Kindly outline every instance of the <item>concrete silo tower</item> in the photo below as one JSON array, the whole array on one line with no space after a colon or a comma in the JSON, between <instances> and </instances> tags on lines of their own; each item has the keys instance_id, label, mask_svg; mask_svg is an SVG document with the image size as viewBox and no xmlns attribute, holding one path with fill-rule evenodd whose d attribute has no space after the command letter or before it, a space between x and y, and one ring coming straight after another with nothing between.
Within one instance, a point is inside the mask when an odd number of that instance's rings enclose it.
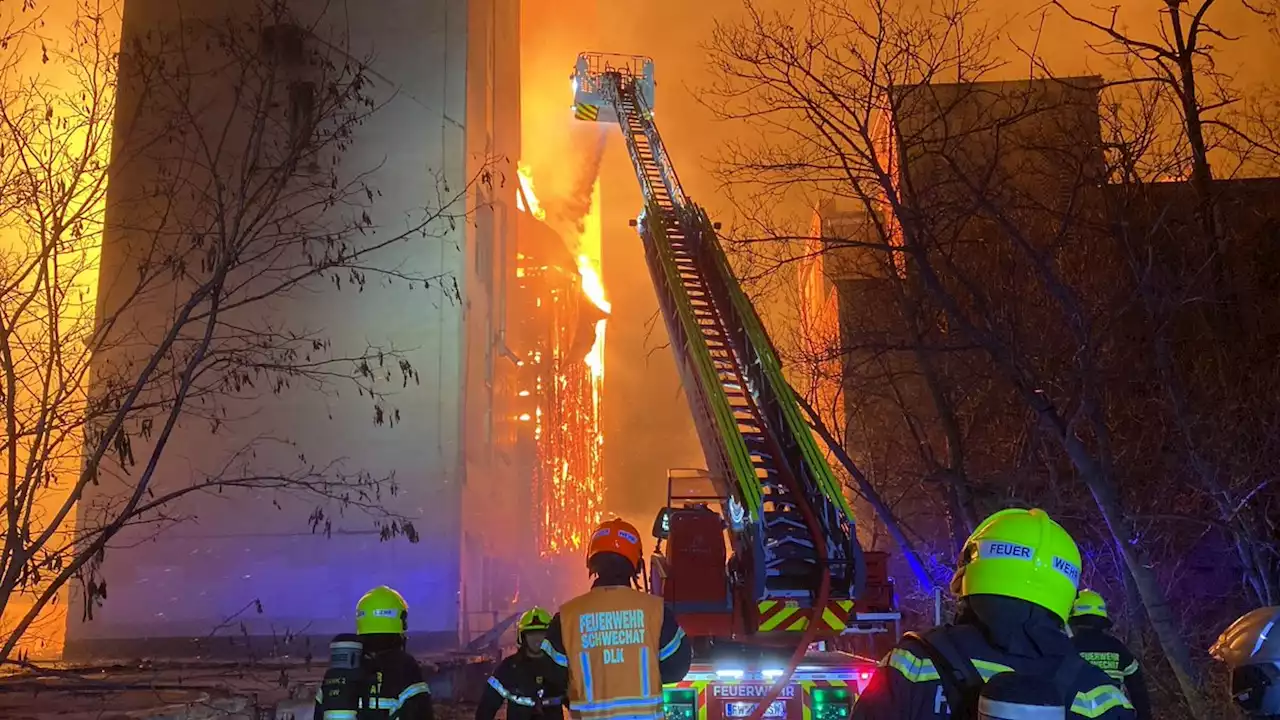
<instances>
[{"instance_id":1,"label":"concrete silo tower","mask_svg":"<svg viewBox=\"0 0 1280 720\"><path fill-rule=\"evenodd\" d=\"M226 143L242 141L254 130L227 120L246 83L242 75L214 67L227 51L192 27L252 28L261 62L282 67L276 107L286 125L327 90L308 70L306 57L368 61L369 93L378 107L355 131L345 152L324 154L316 163L336 162L344 179L366 172L379 196L369 210L374 226L365 243L400 232L443 195L460 193L481 171L492 170L492 180L464 193L466 221L435 224L428 236L394 244L372 262L436 281L427 289L371 278L362 290L323 282L254 304L235 323L287 332L310 332L327 339L332 355L360 353L369 345L399 348L413 367L415 379L397 388L390 402L400 415L375 424L370 399L345 386L335 393L297 387L238 392L215 432L207 419L186 415L168 440L152 490L158 494L227 467L267 475L340 461L345 471L396 476L397 494L382 501L412 519L420 542L382 541L369 517L330 506L317 530L309 520L318 502L310 496L257 489L188 494L165 511L168 520L180 520L150 542L152 528L124 528L112 542L100 572L110 589L91 621L81 621L84 599L75 592L67 636L68 656L180 655L216 652L228 641L198 647L191 642L227 625L261 638L330 636L350 629L354 602L368 588L385 583L403 592L411 607L409 624L421 647L462 643L510 608L522 568L532 563L521 481L502 445L513 363L503 356L506 282L514 265L514 196L511 189L519 146L518 0L384 0L285 0L281 9L268 0L125 0L118 112L99 300L100 316L122 303L142 237L163 238L155 223L168 223L181 235L192 201L173 197L163 213L153 188L177 172L234 175L238 151L223 149L217 171L176 169L160 143L140 143L137 138L161 136L164 122L147 114L156 76L142 77L140 57L164 38L186 38L179 50L199 72L191 85L192 121L212 137L227 125ZM165 327L174 305L149 302L131 306L121 320L141 339ZM80 522L127 487L128 479L106 478L85 497ZM134 437L134 455L145 456L156 435Z\"/></svg>"}]
</instances>

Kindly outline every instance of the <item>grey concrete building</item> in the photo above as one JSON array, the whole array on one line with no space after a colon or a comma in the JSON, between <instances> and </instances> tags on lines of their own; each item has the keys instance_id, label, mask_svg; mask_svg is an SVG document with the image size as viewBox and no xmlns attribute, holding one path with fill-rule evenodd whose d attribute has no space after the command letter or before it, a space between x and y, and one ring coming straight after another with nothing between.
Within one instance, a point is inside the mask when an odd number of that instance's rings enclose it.
<instances>
[{"instance_id":1,"label":"grey concrete building","mask_svg":"<svg viewBox=\"0 0 1280 720\"><path fill-rule=\"evenodd\" d=\"M161 72L172 82L181 76L171 61L163 72L142 61L159 47L190 64L190 118L208 136L245 141L254 130L228 116L250 81L217 62L232 54L215 40L226 27L261 35L239 49L259 48L264 66L281 66L272 117L286 125L325 96L326 82L304 58L324 57L333 65L368 59L368 93L378 109L353 131L345 152L326 149L314 163L336 162L343 179L365 173L379 195L368 210L374 226L360 242L376 242L409 228L440 193L459 193L481 172L493 179L463 193L466 221L432 224L429 235L393 244L371 262L435 280L427 289L371 278L363 288L337 287L327 279L246 307L235 323L324 336L333 355L361 353L369 345L398 347L416 374L403 387L397 370L382 425L375 423L371 401L350 387L322 393L300 381L278 393L267 387L229 393L227 419L217 425L186 414L167 441L152 490L156 495L228 466L268 475L339 461L347 471L396 476L397 493L381 501L412 520L421 541L383 540L369 516L328 503L321 523L311 522L318 501L304 493L252 489L187 495L167 508L165 518L182 520L155 536L155 526L125 527L113 538L99 572L109 591L87 622L84 592L72 592L67 656L189 655L243 650L243 642L198 640L217 636L250 637L257 652L299 650L301 641L350 630L355 600L372 585L388 584L402 591L411 607L409 625L421 648L462 644L543 591L520 580L536 563L522 463L510 446L514 363L504 357L506 295L515 260L514 160L519 157L519 0L343 1L287 0L285 11L259 0L125 0L115 149L99 297L99 316L110 318L129 293L139 252L146 243L189 234L196 201L155 194L157 184L181 171L158 143L140 142L165 136L163 121L146 109ZM138 347L151 347L179 303L132 304L120 318ZM107 471L81 507L81 524L129 489L129 475ZM187 171L194 177L235 177L241 151L225 151L207 168ZM95 360L98 388L129 353L120 348ZM158 435L142 433L133 438L133 456L145 458ZM182 300L185 286L176 280L171 297Z\"/></svg>"}]
</instances>

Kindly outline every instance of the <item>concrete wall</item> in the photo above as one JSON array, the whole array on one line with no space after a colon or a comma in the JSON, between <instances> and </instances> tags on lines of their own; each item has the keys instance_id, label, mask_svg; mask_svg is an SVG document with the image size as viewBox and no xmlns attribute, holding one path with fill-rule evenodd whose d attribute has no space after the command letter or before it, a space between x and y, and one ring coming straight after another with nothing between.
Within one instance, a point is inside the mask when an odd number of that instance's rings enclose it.
<instances>
[{"instance_id":1,"label":"concrete wall","mask_svg":"<svg viewBox=\"0 0 1280 720\"><path fill-rule=\"evenodd\" d=\"M333 353L359 353L369 343L401 347L419 376L392 397L401 419L392 426L375 426L369 401L348 390L336 395L298 389L242 393L216 434L207 423L188 417L172 436L158 471L155 491L181 486L200 472L213 472L252 443L246 464L256 472L289 470L304 462L319 466L341 458L347 470L397 474L396 509L413 517L422 542L380 541L369 518L329 506L332 537L314 533L308 520L315 499L249 490L188 497L171 510L189 519L150 542L151 528L124 531L111 545L103 569L109 596L91 622L81 622L80 600L74 599L68 631L68 655L179 652L191 646L161 641L245 632L252 636L327 636L350 628L353 602L369 587L386 583L399 589L409 601L411 630L441 644L454 644L474 600L463 603L464 563L477 549L465 543L463 527L483 520L463 510L469 489L490 493L502 479L486 446L494 401L479 387L490 387L494 360L487 351L500 284L477 258L488 257L503 226L499 209L497 221L489 216L389 250L378 262L421 274L445 274L458 280L461 302L430 291L372 282L361 292L324 283L253 307L240 321L321 333L332 342ZM512 88L483 80L494 69L469 48L469 33L493 31L493 23L477 17L466 0L380 3L376 13L361 4L295 0L291 7L320 38L348 35L352 57L372 59L373 97L384 105L359 130L339 163L342 176L372 171L369 181L381 194L371 213L381 238L403 226L405 217L436 199L436 172L456 192L479 167L478 154L511 143L512 131L498 128L499 96ZM138 225L160 223L155 200L140 200L167 165L153 148L131 143L150 119L130 114L147 87L127 79L121 83L116 151L137 156L113 174L99 313L119 304L136 252L143 246ZM127 0L123 47L128 50L186 24L252 14L253 0ZM215 130L235 81L201 81L198 91L206 109L197 120ZM155 335L173 306L157 303L134 309L125 318L134 337ZM81 522L90 522L93 505L116 498L127 480L106 479L87 501ZM126 356L122 351L103 355L96 369L98 383ZM145 456L148 440L134 440L134 456ZM257 599L263 611L237 612ZM469 128L467 120L479 111L485 121ZM508 12L513 0L490 10ZM268 437L293 443L262 443Z\"/></svg>"},{"instance_id":2,"label":"concrete wall","mask_svg":"<svg viewBox=\"0 0 1280 720\"><path fill-rule=\"evenodd\" d=\"M526 577L538 565L527 490L533 481L516 442L516 357L509 352L508 329L517 250L516 161L520 153L519 63L520 59L519 0L494 0L470 4L468 59L472 87L468 97L468 153L475 173L483 170L476 163L491 160L495 182L479 191L476 221L467 231L474 233L473 252L468 255L466 403L467 407L466 476L462 499L463 520L461 608L460 629L464 642L487 631L493 624L524 608Z\"/></svg>"}]
</instances>

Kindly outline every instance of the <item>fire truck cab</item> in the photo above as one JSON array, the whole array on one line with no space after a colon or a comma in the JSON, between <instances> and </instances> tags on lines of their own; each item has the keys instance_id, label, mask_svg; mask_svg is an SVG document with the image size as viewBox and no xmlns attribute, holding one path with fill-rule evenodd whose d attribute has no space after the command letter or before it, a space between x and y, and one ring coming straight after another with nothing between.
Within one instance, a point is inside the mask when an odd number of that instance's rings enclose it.
<instances>
[{"instance_id":1,"label":"fire truck cab","mask_svg":"<svg viewBox=\"0 0 1280 720\"><path fill-rule=\"evenodd\" d=\"M650 560L649 589L665 598L694 645L694 665L685 680L665 688L667 720L730 720L749 717L788 665L810 617L797 602L781 600L756 603L748 596L738 552L730 552L741 511L731 499L715 493L716 485L703 470L673 470L668 473L668 501L654 521L655 548ZM764 713L765 720L841 720L848 717L854 700L869 682L878 658L898 639L900 616L892 583L887 571L887 554L869 552L865 554L866 582L860 596L834 624L842 629L823 633L823 640L813 643L779 696ZM743 618L742 608L756 608L754 617Z\"/></svg>"}]
</instances>

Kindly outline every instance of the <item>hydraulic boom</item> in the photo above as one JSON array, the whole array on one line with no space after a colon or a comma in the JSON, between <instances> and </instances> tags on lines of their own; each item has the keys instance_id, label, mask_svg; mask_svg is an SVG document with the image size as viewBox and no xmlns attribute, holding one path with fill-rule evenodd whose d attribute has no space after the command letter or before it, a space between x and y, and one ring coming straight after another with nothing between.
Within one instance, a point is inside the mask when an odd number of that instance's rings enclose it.
<instances>
[{"instance_id":1,"label":"hydraulic boom","mask_svg":"<svg viewBox=\"0 0 1280 720\"><path fill-rule=\"evenodd\" d=\"M853 619L852 606L862 587L865 569L849 503L801 413L764 326L732 272L708 214L686 196L654 122L655 83L651 58L585 53L578 57L574 75L575 116L581 120L619 124L646 203L636 222L711 476L723 498L737 562L735 595L753 606L736 610L747 620L745 632L804 629L804 620L765 627L778 608L812 609L823 574L830 578L828 604L812 611L826 633L841 633Z\"/></svg>"}]
</instances>

